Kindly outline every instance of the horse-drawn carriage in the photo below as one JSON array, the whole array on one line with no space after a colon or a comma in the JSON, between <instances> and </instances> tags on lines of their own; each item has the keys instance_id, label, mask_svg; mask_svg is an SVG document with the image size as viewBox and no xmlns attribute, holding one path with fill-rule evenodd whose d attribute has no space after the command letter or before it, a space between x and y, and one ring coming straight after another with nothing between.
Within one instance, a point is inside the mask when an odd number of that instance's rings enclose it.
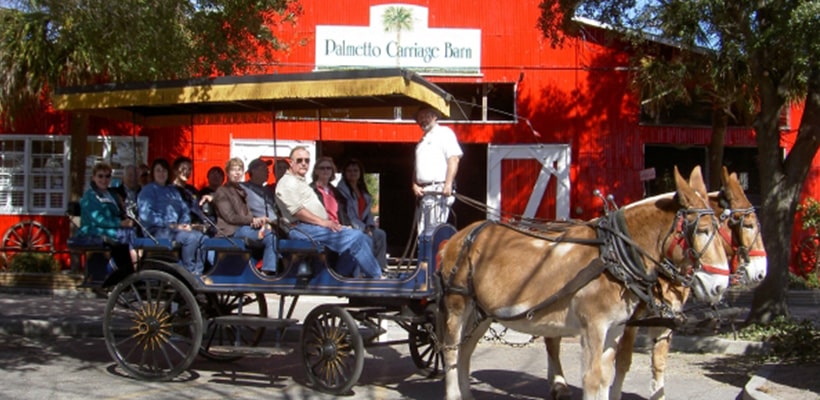
<instances>
[{"instance_id":1,"label":"horse-drawn carriage","mask_svg":"<svg viewBox=\"0 0 820 400\"><path fill-rule=\"evenodd\" d=\"M331 393L346 393L357 381L362 371L365 345L408 343L414 363L422 369L440 369L440 358L433 341L439 291L436 275L436 249L456 230L445 223L431 235L418 237L418 256L391 271L389 279L346 278L335 270L334 256L320 244L307 240L292 240L281 234L276 237L280 271L271 276L253 266L254 252L261 251L260 242L218 236L202 241L201 254L207 254L205 270L201 275L192 274L181 265L178 244L149 236L136 239L134 247L140 255L135 271L126 256L117 261L117 251L102 239L79 238L68 243L71 249L84 255L87 286L105 289L108 296L104 317L104 335L110 355L127 374L145 380L168 380L187 369L198 355L218 360L231 360L250 355L274 354L282 349L259 347L266 332L281 336L285 329L300 322L292 317L299 296L335 296L349 299L346 304L325 304L312 309L302 323L300 352L307 376L317 389ZM400 70L368 70L237 78L178 83L155 87L103 86L63 90L54 99L59 108L73 110L116 108L142 114L165 114L177 112L230 112L239 109L287 110L291 109L389 106L430 107L449 113L447 93L412 72ZM388 342L376 340L386 332L381 321L391 321L407 331L407 339ZM278 312L269 312L265 295L280 295ZM192 93L180 100L179 91Z\"/></svg>"},{"instance_id":2,"label":"horse-drawn carriage","mask_svg":"<svg viewBox=\"0 0 820 400\"><path fill-rule=\"evenodd\" d=\"M715 302L729 283L728 248L718 232L717 206L710 206L700 174L688 183L676 173L677 195L647 200L619 211L605 200L610 212L596 221L575 224L560 232L542 231L539 227L486 222L456 232L454 227L442 224L431 236L419 236L416 264L385 280L348 278L336 273L325 249L316 243L279 238L277 250L282 261L281 273L268 277L250 265L255 243L220 237L205 240L203 250L210 255L203 275L193 275L179 265L175 243L147 238L137 240L142 254L137 271L120 268L111 273L105 243L79 248L88 253L86 269L91 283L110 288L104 321L105 341L114 360L131 375L146 380L170 379L188 368L198 354L221 361L275 350L258 347L265 332L279 332L297 323L292 314L298 296L327 295L348 298L348 304L321 305L310 312L302 323L300 350L307 376L318 389L335 394L347 392L357 381L362 369L364 347L384 333L380 321L391 320L406 330L412 358L418 367L437 371L446 360L448 397L469 397L469 356L490 321L501 321L515 329L550 338L581 334L586 347L584 391L601 394L613 370L611 352L624 332L624 322L645 312L665 320L679 312L691 287L700 300ZM309 74L295 79L276 75L266 80L248 78L223 89L217 80L193 89L159 88L138 92L128 89L66 92L56 99L59 109L121 108L135 112L170 112L198 107L210 110L267 109L369 104L430 105L447 112L447 94L414 74L399 70ZM736 229L726 241L740 240L741 248L762 247L754 212L736 217ZM749 204L739 187L732 186L724 210ZM169 106L160 101L180 92L207 97ZM281 295L278 314L269 316L265 294ZM557 357L550 359L551 376L561 375ZM288 310L284 310L287 296L293 299ZM244 92L244 101L234 98Z\"/></svg>"},{"instance_id":3,"label":"horse-drawn carriage","mask_svg":"<svg viewBox=\"0 0 820 400\"><path fill-rule=\"evenodd\" d=\"M282 349L258 347L266 331L281 336L285 329L300 322L292 317L298 296L332 296L348 298L347 304L326 304L314 308L302 322L301 357L308 377L318 390L333 393L345 393L356 383L362 371L365 345L408 343L413 360L419 368L435 370L441 367L432 339L437 315L436 303L440 292L435 278L434 250L455 231L451 225L442 225L431 236L420 238L420 255L416 267L394 272L390 279L368 279L344 277L335 271L324 248L319 244L301 240L278 239L278 252L282 262L281 274L265 275L251 264L254 251L261 250L260 244L229 238L211 238L203 241L202 250L212 255L202 275L194 275L179 264L178 246L169 241L150 238L137 239L136 248L143 253L136 272L122 266L112 271L111 264L105 257L87 257L88 278L103 277L104 281L88 282L110 288L104 316L104 334L109 352L117 363L130 375L144 380L167 380L188 369L198 354L217 360L233 360L244 356L273 355ZM376 341L386 331L381 321L392 321L407 331L407 339L388 342ZM96 246L74 247L90 254L110 254L111 248L103 244ZM265 295L280 295L279 313L269 313ZM285 310L286 299L290 299L290 308Z\"/></svg>"}]
</instances>

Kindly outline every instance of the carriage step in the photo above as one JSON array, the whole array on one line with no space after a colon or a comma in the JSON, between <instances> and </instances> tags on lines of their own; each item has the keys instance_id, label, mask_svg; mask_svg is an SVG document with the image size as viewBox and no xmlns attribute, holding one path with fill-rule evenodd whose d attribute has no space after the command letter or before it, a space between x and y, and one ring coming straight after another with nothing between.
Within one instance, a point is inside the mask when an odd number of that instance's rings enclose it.
<instances>
[{"instance_id":1,"label":"carriage step","mask_svg":"<svg viewBox=\"0 0 820 400\"><path fill-rule=\"evenodd\" d=\"M219 356L231 356L254 357L258 357L262 358L280 355L288 355L293 352L293 348L287 347L249 347L227 346L212 346L207 349L208 353Z\"/></svg>"},{"instance_id":2,"label":"carriage step","mask_svg":"<svg viewBox=\"0 0 820 400\"><path fill-rule=\"evenodd\" d=\"M246 316L228 315L213 318L214 323L221 325L242 326L251 327L282 328L294 325L300 320L296 319L283 319L254 316Z\"/></svg>"}]
</instances>

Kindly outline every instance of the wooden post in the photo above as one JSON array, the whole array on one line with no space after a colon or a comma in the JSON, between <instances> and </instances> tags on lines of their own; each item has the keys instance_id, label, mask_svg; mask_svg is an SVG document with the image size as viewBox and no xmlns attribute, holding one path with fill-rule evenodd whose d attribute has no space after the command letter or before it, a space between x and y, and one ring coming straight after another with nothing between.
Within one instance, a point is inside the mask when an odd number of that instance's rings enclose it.
<instances>
[{"instance_id":1,"label":"wooden post","mask_svg":"<svg viewBox=\"0 0 820 400\"><path fill-rule=\"evenodd\" d=\"M69 172L70 178L70 194L69 201L80 201L84 191L86 162L87 154L87 138L89 127L89 114L82 112L72 112L70 122L71 143L70 146L70 168Z\"/></svg>"}]
</instances>

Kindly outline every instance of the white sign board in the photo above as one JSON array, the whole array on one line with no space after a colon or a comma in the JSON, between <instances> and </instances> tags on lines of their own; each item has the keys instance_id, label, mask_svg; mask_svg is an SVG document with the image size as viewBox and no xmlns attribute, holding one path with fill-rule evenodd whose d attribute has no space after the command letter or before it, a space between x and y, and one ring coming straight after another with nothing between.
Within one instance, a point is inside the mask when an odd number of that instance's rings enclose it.
<instances>
[{"instance_id":1,"label":"white sign board","mask_svg":"<svg viewBox=\"0 0 820 400\"><path fill-rule=\"evenodd\" d=\"M646 181L650 180L655 179L656 175L656 172L654 167L652 168L644 169L639 172L639 176L641 181Z\"/></svg>"},{"instance_id":2,"label":"white sign board","mask_svg":"<svg viewBox=\"0 0 820 400\"><path fill-rule=\"evenodd\" d=\"M316 69L335 69L355 67L380 68L398 67L412 69L421 73L476 74L480 73L481 52L481 29L428 28L428 8L404 4L384 4L370 7L370 26L316 25Z\"/></svg>"}]
</instances>

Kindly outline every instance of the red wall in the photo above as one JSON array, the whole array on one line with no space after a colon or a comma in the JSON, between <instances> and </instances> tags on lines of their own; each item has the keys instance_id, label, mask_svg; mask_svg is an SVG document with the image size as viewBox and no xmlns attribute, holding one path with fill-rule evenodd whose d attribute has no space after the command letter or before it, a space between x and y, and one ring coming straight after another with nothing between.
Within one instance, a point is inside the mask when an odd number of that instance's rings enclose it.
<instances>
[{"instance_id":1,"label":"red wall","mask_svg":"<svg viewBox=\"0 0 820 400\"><path fill-rule=\"evenodd\" d=\"M617 49L608 48L597 37L595 28L590 28L584 38L570 38L562 48L553 49L538 29L539 0L519 1L507 4L492 0L461 0L419 1L407 0L402 3L429 7L429 27L481 28L482 51L481 76L459 77L428 77L435 82L497 82L518 83L516 112L522 119L516 124L451 124L462 143L569 143L572 149L571 190L571 208L583 210L581 214L571 213L573 218L596 217L601 204L591 194L595 188L614 195L620 205L642 197L643 186L637 174L644 168L643 148L646 143L687 144L707 144L711 135L708 127L643 127L638 124L638 100L630 91L626 56ZM271 115L263 114L153 118L137 133L149 137L149 161L162 156L171 161L182 154L195 160L194 183L199 187L206 183L206 171L212 166L222 166L230 156L230 138L273 139ZM315 67L315 25L368 25L370 5L396 3L392 1L349 0L342 2L302 0L303 13L298 17L296 26L282 25L274 28L274 33L292 47L267 69L272 73L309 72ZM279 122L275 125L278 139L415 143L420 135L412 123L384 123L322 122L320 139L316 122ZM64 119L33 118L26 126L29 133L68 133ZM748 129L733 129L727 136L727 144L755 146L754 133ZM91 133L127 134L135 130L129 125L94 122ZM506 192L533 180L534 174L527 172L535 166L520 163L516 179L507 181ZM507 203L514 208L524 208L527 198L511 197ZM553 204L546 200L540 209L542 217L550 217ZM0 232L9 223L22 217L0 217ZM806 187L810 193L820 193L814 178ZM536 135L524 121L529 119Z\"/></svg>"}]
</instances>

